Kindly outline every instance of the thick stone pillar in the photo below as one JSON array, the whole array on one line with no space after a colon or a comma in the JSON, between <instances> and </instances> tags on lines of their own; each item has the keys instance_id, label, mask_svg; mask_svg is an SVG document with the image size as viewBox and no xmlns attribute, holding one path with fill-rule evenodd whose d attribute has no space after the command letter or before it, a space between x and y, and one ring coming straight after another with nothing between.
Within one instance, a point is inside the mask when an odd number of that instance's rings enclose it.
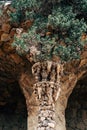
<instances>
[{"instance_id":1,"label":"thick stone pillar","mask_svg":"<svg viewBox=\"0 0 87 130\"><path fill-rule=\"evenodd\" d=\"M36 99L36 95L34 94L33 83L34 85L34 80L32 76L31 72L27 73L24 73L21 75L19 83L24 95L26 100L27 110L27 115L28 113L27 118L27 130L37 130L38 119L37 115L38 111L38 103Z\"/></svg>"},{"instance_id":2,"label":"thick stone pillar","mask_svg":"<svg viewBox=\"0 0 87 130\"><path fill-rule=\"evenodd\" d=\"M53 129L54 130L66 130L65 112L66 106L67 108L67 103L69 96L72 92L76 84L78 79L80 79L85 72L77 74L73 73L63 74L61 77L61 73L62 69L60 64L54 62L50 62L44 61L46 62L39 62L33 65L32 70L34 76L33 78L31 72L23 74L20 79L20 85L22 89L25 96L26 100L28 115L28 129L26 130L45 130L45 129L49 130ZM61 81L61 86L60 84Z\"/></svg>"},{"instance_id":3,"label":"thick stone pillar","mask_svg":"<svg viewBox=\"0 0 87 130\"><path fill-rule=\"evenodd\" d=\"M38 103L39 101L38 116L38 123L37 130L55 130L56 125L55 116L55 103L58 98L60 91L60 64L52 62L48 62L47 61L40 63L41 62L36 63L32 68L33 75L35 76L36 83L34 85L34 91L37 97Z\"/></svg>"}]
</instances>

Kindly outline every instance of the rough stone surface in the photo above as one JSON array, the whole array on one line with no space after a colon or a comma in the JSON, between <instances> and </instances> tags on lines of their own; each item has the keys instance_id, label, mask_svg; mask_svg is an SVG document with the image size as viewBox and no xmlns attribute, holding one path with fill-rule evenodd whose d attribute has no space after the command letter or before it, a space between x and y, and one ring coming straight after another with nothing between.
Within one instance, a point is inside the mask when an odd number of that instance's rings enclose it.
<instances>
[{"instance_id":1,"label":"rough stone surface","mask_svg":"<svg viewBox=\"0 0 87 130\"><path fill-rule=\"evenodd\" d=\"M10 41L10 35L5 33L4 32L1 36L1 41L4 42Z\"/></svg>"},{"instance_id":2,"label":"rough stone surface","mask_svg":"<svg viewBox=\"0 0 87 130\"><path fill-rule=\"evenodd\" d=\"M11 28L10 24L8 24L4 23L2 26L2 31L6 33L10 33L9 32Z\"/></svg>"},{"instance_id":3,"label":"rough stone surface","mask_svg":"<svg viewBox=\"0 0 87 130\"><path fill-rule=\"evenodd\" d=\"M32 72L35 77L36 83L34 85L34 91L36 95L37 99L39 103L38 118L38 128L36 129L52 129L54 130L55 128L56 123L55 120L55 102L58 98L60 91L60 77L61 73L60 64L58 63L46 61L41 63L40 62L36 63L32 68ZM43 116L43 121L42 119Z\"/></svg>"}]
</instances>

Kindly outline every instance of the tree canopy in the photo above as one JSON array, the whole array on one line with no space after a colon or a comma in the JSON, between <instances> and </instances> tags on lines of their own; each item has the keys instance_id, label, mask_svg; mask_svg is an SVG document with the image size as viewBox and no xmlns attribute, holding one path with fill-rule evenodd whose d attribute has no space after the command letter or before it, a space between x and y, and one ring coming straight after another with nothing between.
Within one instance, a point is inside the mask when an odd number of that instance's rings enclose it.
<instances>
[{"instance_id":1,"label":"tree canopy","mask_svg":"<svg viewBox=\"0 0 87 130\"><path fill-rule=\"evenodd\" d=\"M35 61L46 60L52 59L54 55L55 55L61 58L61 60L66 61L73 60L71 59L76 59L80 58L80 55L85 43L86 43L87 21L87 1L85 0L80 0L82 1L76 0L41 0L43 1L37 0L22 0L16 1L18 0L13 0L11 5L14 9L15 7L15 12L14 12L10 14L11 20L11 22L15 22L19 24L24 21L29 20L32 22L32 26L29 28L27 33L22 33L20 37L21 38L19 38L15 36L13 44L16 48L18 53L22 55L22 54L31 53L33 52L33 54Z\"/></svg>"}]
</instances>

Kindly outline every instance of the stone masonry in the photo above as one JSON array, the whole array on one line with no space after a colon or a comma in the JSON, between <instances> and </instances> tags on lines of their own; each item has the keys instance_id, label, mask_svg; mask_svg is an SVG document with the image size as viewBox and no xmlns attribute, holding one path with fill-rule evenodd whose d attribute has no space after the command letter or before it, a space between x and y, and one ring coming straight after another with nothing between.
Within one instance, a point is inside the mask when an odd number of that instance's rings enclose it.
<instances>
[{"instance_id":1,"label":"stone masonry","mask_svg":"<svg viewBox=\"0 0 87 130\"><path fill-rule=\"evenodd\" d=\"M32 71L35 77L36 83L34 85L34 91L36 95L37 99L39 102L38 119L38 125L37 130L54 130L55 128L56 123L55 120L55 102L58 98L59 93L60 89L60 64L58 63L47 61L41 63L40 62L36 63L32 68Z\"/></svg>"}]
</instances>

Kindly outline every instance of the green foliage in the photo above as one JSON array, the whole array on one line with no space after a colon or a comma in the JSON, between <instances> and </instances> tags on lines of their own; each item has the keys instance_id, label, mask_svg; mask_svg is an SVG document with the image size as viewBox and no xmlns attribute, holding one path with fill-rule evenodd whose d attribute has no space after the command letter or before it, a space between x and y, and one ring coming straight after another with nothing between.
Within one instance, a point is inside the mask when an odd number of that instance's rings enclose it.
<instances>
[{"instance_id":1,"label":"green foliage","mask_svg":"<svg viewBox=\"0 0 87 130\"><path fill-rule=\"evenodd\" d=\"M66 29L70 28L71 24L71 21L74 19L76 14L75 14L72 12L72 8L71 7L67 7L66 9L66 7L64 8L58 7L57 9L55 8L53 9L52 14L48 16L48 24L53 26L53 28L57 28L63 30L63 29L68 30Z\"/></svg>"},{"instance_id":2,"label":"green foliage","mask_svg":"<svg viewBox=\"0 0 87 130\"><path fill-rule=\"evenodd\" d=\"M48 15L51 11L54 5L61 2L63 0L47 0L49 1L44 0L40 1L42 0L12 0L12 4L11 6L17 10L15 12L10 14L12 22L14 22L21 23L19 22L24 21L28 19L34 19L40 15L40 16L43 15Z\"/></svg>"},{"instance_id":3,"label":"green foliage","mask_svg":"<svg viewBox=\"0 0 87 130\"><path fill-rule=\"evenodd\" d=\"M36 12L39 8L41 2L38 0L39 1L35 0L18 0L20 1L16 0L13 0L12 3L12 5L11 6L17 10L15 12L10 14L12 22L16 22L19 23L28 19L33 19L33 18L35 15L35 10ZM38 1L38 5L37 3Z\"/></svg>"},{"instance_id":4,"label":"green foliage","mask_svg":"<svg viewBox=\"0 0 87 130\"><path fill-rule=\"evenodd\" d=\"M77 13L87 13L87 0L80 0L82 1L78 0L69 0L69 2L73 7L76 12L77 10Z\"/></svg>"},{"instance_id":5,"label":"green foliage","mask_svg":"<svg viewBox=\"0 0 87 130\"><path fill-rule=\"evenodd\" d=\"M29 28L29 30L27 34L23 33L20 38L15 37L15 39L13 45L14 47L15 45L18 52L18 53L23 54L29 53L32 46L34 46L36 49L37 50L34 58L35 58L38 60L43 60L52 59L54 54L55 55L60 56L63 61L66 61L74 59L78 59L85 43L85 41L82 41L81 38L82 34L86 32L87 30L87 25L84 20L84 18L80 18L78 17L78 13L81 7L84 13L85 9L85 8L82 3L86 2L87 1L83 0L81 2L77 0L76 3L76 7L78 2L80 2L79 3L78 8L75 9L73 5L74 5L74 1L73 0L73 4L71 0L62 0L61 1L55 0L49 0L46 5L45 0L44 0L41 2L38 0L31 0L34 2L29 4L30 0L23 0L22 2L26 1L24 2L26 3L21 3L16 5L15 0L13 1L14 9L16 6L16 12L13 14L14 16L15 22L18 18L19 23L21 18L22 19L23 16L22 15L24 15L25 20L29 18L29 19L32 18L34 19L34 23L30 30ZM45 4L47 13L46 16L43 12L44 8L43 4ZM47 11L49 3L52 5L49 13L49 10ZM46 35L47 32L50 32L51 35ZM80 5L82 6L79 7L79 4ZM25 10L23 14L23 10ZM85 6L87 7L86 3ZM22 6L19 5L22 4Z\"/></svg>"},{"instance_id":6,"label":"green foliage","mask_svg":"<svg viewBox=\"0 0 87 130\"><path fill-rule=\"evenodd\" d=\"M4 15L3 14L3 9L2 9L5 3L6 2L0 1L0 16Z\"/></svg>"},{"instance_id":7,"label":"green foliage","mask_svg":"<svg viewBox=\"0 0 87 130\"><path fill-rule=\"evenodd\" d=\"M83 19L79 20L80 19L76 19L76 13L75 15L72 11L72 8L68 6L66 9L66 7L62 8L60 6L57 10L55 9L54 9L52 14L48 16L48 25L52 26L53 29L58 31L56 32L58 39L58 43L55 48L55 54L59 54L62 59L65 60L69 60L73 58L77 58L79 57L79 53L81 50L84 44L85 43L81 41L81 37L82 33L86 31L87 27L87 26ZM60 45L61 41L65 43L65 46L62 46L58 45L59 43Z\"/></svg>"},{"instance_id":8,"label":"green foliage","mask_svg":"<svg viewBox=\"0 0 87 130\"><path fill-rule=\"evenodd\" d=\"M46 38L42 37L41 39L41 35L36 33L37 28L35 28L35 26L31 28L28 32L29 33L23 33L20 38L17 38L15 35L13 46L15 46L17 51L20 55L25 54L30 52L30 49L32 46L36 48L38 53L36 53L36 59L39 60L46 60L51 58L51 51L53 46L55 42L55 39L51 39L48 37L44 37Z\"/></svg>"},{"instance_id":9,"label":"green foliage","mask_svg":"<svg viewBox=\"0 0 87 130\"><path fill-rule=\"evenodd\" d=\"M20 38L17 38L15 35L14 40L13 46L16 46L16 50L17 50L19 54L23 54L28 52L33 43L34 43L35 46L37 44L37 40L39 43L39 38L35 33L35 29L34 28L32 29L27 33L23 33Z\"/></svg>"}]
</instances>

